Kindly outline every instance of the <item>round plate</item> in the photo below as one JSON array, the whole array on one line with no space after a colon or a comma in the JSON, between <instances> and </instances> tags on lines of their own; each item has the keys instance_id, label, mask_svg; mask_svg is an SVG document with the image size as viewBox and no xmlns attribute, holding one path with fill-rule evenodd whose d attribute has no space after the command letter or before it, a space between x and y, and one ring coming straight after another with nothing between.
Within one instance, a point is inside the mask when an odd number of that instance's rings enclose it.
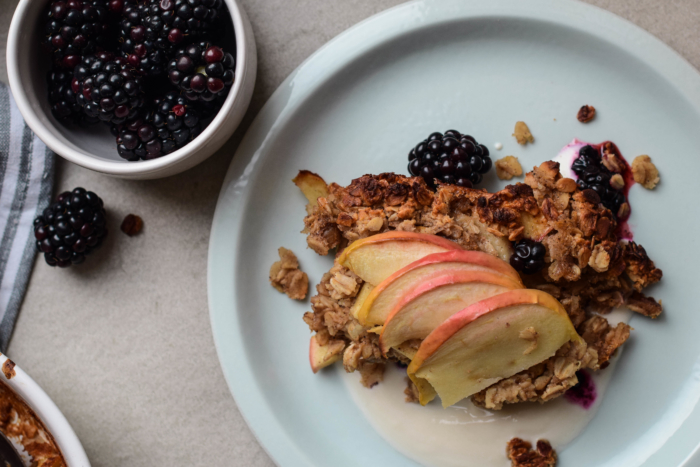
<instances>
[{"instance_id":1,"label":"round plate","mask_svg":"<svg viewBox=\"0 0 700 467\"><path fill-rule=\"evenodd\" d=\"M698 193L694 176L700 172L700 76L687 62L651 35L611 14L584 4L558 0L507 0L474 2L446 0L412 2L377 15L345 32L309 58L278 89L254 121L234 159L220 195L211 233L208 276L211 322L221 364L239 408L264 447L280 466L417 465L392 449L371 427L349 397L336 369L313 375L308 366L308 330L301 317L310 307L308 302L293 302L268 284L268 271L282 245L295 251L313 286L332 265L332 257L320 257L307 248L302 234L305 200L291 181L299 169L307 169L343 186L364 173L406 172L408 149L432 132L452 128L469 133L490 147L499 140L505 147L494 158L515 154L527 169L552 157L574 137L593 143L613 139L630 161L639 154L650 154L660 170L663 182L652 192L635 185L630 195L634 235L666 275L650 294L663 300L665 315L655 321L637 316L631 322L634 329L599 412L582 435L559 452L562 466L660 466L699 465L693 455L699 443L700 413L696 408L700 393L700 318L696 304L699 223L692 193ZM511 136L516 120L526 120L537 141L520 148ZM577 108L586 103L596 106L599 116L587 126L576 121ZM502 186L492 173L484 186L493 190Z\"/></svg>"}]
</instances>

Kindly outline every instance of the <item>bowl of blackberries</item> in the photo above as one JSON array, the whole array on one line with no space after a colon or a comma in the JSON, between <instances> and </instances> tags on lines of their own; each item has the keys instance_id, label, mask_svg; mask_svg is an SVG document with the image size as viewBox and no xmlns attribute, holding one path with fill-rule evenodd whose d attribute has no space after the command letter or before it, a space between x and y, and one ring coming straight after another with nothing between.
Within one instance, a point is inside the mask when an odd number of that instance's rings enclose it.
<instances>
[{"instance_id":1,"label":"bowl of blackberries","mask_svg":"<svg viewBox=\"0 0 700 467\"><path fill-rule=\"evenodd\" d=\"M252 96L257 66L256 51L250 23L236 0L19 0L8 35L7 66L10 85L18 107L28 125L53 151L74 163L99 172L125 178L148 179L173 175L194 166L211 155L227 141L242 119Z\"/></svg>"}]
</instances>

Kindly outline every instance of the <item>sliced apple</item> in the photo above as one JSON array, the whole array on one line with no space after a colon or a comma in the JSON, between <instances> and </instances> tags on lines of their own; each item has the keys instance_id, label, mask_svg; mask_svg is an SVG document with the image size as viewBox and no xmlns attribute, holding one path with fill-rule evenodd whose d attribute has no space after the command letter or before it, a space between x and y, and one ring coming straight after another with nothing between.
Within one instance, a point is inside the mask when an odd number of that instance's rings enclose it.
<instances>
[{"instance_id":1,"label":"sliced apple","mask_svg":"<svg viewBox=\"0 0 700 467\"><path fill-rule=\"evenodd\" d=\"M310 338L309 355L310 365L313 373L317 373L321 369L330 365L337 361L341 358L345 343L339 340L332 340L324 345L319 345L315 335Z\"/></svg>"},{"instance_id":2,"label":"sliced apple","mask_svg":"<svg viewBox=\"0 0 700 467\"><path fill-rule=\"evenodd\" d=\"M562 305L550 295L538 290L520 289L503 293L476 303L449 318L425 338L408 368L408 375L418 387L420 403L425 405L437 395L441 397L443 407L447 407L482 390L504 378L509 377L549 358L566 342L581 340Z\"/></svg>"},{"instance_id":3,"label":"sliced apple","mask_svg":"<svg viewBox=\"0 0 700 467\"><path fill-rule=\"evenodd\" d=\"M505 261L508 261L513 253L512 243L505 237L498 236L489 231L487 225L477 220L472 220L478 227L480 231L479 242L479 248L486 252L494 255Z\"/></svg>"},{"instance_id":4,"label":"sliced apple","mask_svg":"<svg viewBox=\"0 0 700 467\"><path fill-rule=\"evenodd\" d=\"M414 359L417 349L408 342L404 342L395 348L396 351L402 355L410 360Z\"/></svg>"},{"instance_id":5,"label":"sliced apple","mask_svg":"<svg viewBox=\"0 0 700 467\"><path fill-rule=\"evenodd\" d=\"M404 342L413 339L424 339L436 328L451 316L471 305L487 298L515 289L524 288L520 282L496 273L471 270L473 271L437 271L425 278L423 283L416 288L407 290L398 300L394 308L387 318L380 339L381 351L386 354L391 347L397 347Z\"/></svg>"},{"instance_id":6,"label":"sliced apple","mask_svg":"<svg viewBox=\"0 0 700 467\"><path fill-rule=\"evenodd\" d=\"M300 170L297 176L292 180L300 189L307 199L310 207L316 207L318 198L328 196L328 188L326 182L318 175L312 172L305 170Z\"/></svg>"},{"instance_id":7,"label":"sliced apple","mask_svg":"<svg viewBox=\"0 0 700 467\"><path fill-rule=\"evenodd\" d=\"M374 288L375 287L367 282L365 282L356 297L356 299L352 306L350 311L352 316L357 319L358 314L364 303Z\"/></svg>"},{"instance_id":8,"label":"sliced apple","mask_svg":"<svg viewBox=\"0 0 700 467\"><path fill-rule=\"evenodd\" d=\"M492 255L478 251L454 250L449 252L435 253L424 257L397 271L376 287L368 295L357 313L356 317L362 324L369 325L384 324L400 297L419 286L429 277L437 272L480 271L488 273L497 273L516 282L522 287L522 283L519 275L508 263Z\"/></svg>"},{"instance_id":9,"label":"sliced apple","mask_svg":"<svg viewBox=\"0 0 700 467\"><path fill-rule=\"evenodd\" d=\"M435 235L401 231L391 231L368 237L354 242L347 247L338 258L338 262L348 268L365 281L375 286L400 269L417 260L434 253L462 249L457 243Z\"/></svg>"}]
</instances>

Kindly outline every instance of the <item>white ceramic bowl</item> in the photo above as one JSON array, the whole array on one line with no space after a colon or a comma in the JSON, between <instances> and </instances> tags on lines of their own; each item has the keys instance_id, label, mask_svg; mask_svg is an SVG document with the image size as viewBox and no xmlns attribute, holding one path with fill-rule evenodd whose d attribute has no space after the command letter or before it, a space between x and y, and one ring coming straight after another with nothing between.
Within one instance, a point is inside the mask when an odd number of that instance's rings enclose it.
<instances>
[{"instance_id":1,"label":"white ceramic bowl","mask_svg":"<svg viewBox=\"0 0 700 467\"><path fill-rule=\"evenodd\" d=\"M43 423L45 428L53 437L61 452L68 467L90 467L90 462L79 440L67 420L47 394L25 372L15 365L13 369L15 375L10 378L0 372L0 377L34 412ZM0 353L0 369L4 365L8 358Z\"/></svg>"},{"instance_id":2,"label":"white ceramic bowl","mask_svg":"<svg viewBox=\"0 0 700 467\"><path fill-rule=\"evenodd\" d=\"M248 107L253 91L257 69L256 48L252 29L247 16L237 0L224 0L230 12L235 33L236 47L236 58L235 81L222 108L207 128L191 143L172 153L154 160L131 162L121 159L117 153L115 141L108 128L102 124L89 127L65 126L57 121L51 113L47 97L46 76L49 66L40 45L40 32L43 27L42 15L48 0L21 0L14 14L9 31L7 43L7 69L10 86L18 107L28 125L49 148L69 161L92 170L117 177L135 179L151 179L170 176L188 169L208 158L225 143L239 124Z\"/></svg>"}]
</instances>

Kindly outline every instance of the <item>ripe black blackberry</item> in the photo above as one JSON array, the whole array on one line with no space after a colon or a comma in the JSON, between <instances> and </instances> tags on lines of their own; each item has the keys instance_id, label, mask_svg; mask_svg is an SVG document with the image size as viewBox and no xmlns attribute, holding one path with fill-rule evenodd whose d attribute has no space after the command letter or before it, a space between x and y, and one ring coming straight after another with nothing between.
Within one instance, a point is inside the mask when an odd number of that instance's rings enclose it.
<instances>
[{"instance_id":1,"label":"ripe black blackberry","mask_svg":"<svg viewBox=\"0 0 700 467\"><path fill-rule=\"evenodd\" d=\"M51 266L67 267L73 264L81 264L94 249L99 247L107 235L106 216L102 200L94 193L81 188L76 188L71 192L65 192L39 216L34 221L34 232L38 251L44 253L45 261Z\"/></svg>"},{"instance_id":2,"label":"ripe black blackberry","mask_svg":"<svg viewBox=\"0 0 700 467\"><path fill-rule=\"evenodd\" d=\"M75 68L72 87L77 96L77 104L83 107L83 111L89 118L96 118L103 122L117 124L125 122L129 118L134 118L145 102L142 78L130 68L122 58L112 59L110 55L103 53L96 56L89 56L83 59L82 63Z\"/></svg>"},{"instance_id":3,"label":"ripe black blackberry","mask_svg":"<svg viewBox=\"0 0 700 467\"><path fill-rule=\"evenodd\" d=\"M227 94L235 78L235 59L231 54L226 52L221 48L205 41L196 44L192 44L177 51L175 57L168 64L168 77L172 83L180 88L189 100L212 101Z\"/></svg>"},{"instance_id":4,"label":"ripe black blackberry","mask_svg":"<svg viewBox=\"0 0 700 467\"><path fill-rule=\"evenodd\" d=\"M580 189L592 189L600 196L602 204L617 216L621 206L627 201L622 189L617 189L611 185L611 179L615 174L602 164L602 157L599 151L590 145L586 145L579 150L579 157L572 163L572 169L579 178L577 184Z\"/></svg>"},{"instance_id":5,"label":"ripe black blackberry","mask_svg":"<svg viewBox=\"0 0 700 467\"><path fill-rule=\"evenodd\" d=\"M47 73L47 78L49 93L49 101L51 105L51 110L54 116L60 120L67 120L76 123L96 123L97 119L90 119L83 114L82 107L76 102L76 94L73 90L71 85L73 78L73 73L65 70L57 69Z\"/></svg>"},{"instance_id":6,"label":"ripe black blackberry","mask_svg":"<svg viewBox=\"0 0 700 467\"><path fill-rule=\"evenodd\" d=\"M150 76L157 76L162 75L165 71L168 58L171 48L166 47L164 48L157 46L155 40L147 39L146 34L147 27L143 25L142 16L142 11L145 6L127 2L123 8L122 19L119 29L119 40L121 53L127 60L130 65L144 74Z\"/></svg>"},{"instance_id":7,"label":"ripe black blackberry","mask_svg":"<svg viewBox=\"0 0 700 467\"><path fill-rule=\"evenodd\" d=\"M448 130L444 134L437 132L433 133L409 152L409 173L414 176L421 176L429 186L435 188L435 179L446 184L455 184L459 186L470 188L480 183L484 174L488 172L492 166L488 149L485 145L478 144L472 136L462 134L455 130Z\"/></svg>"},{"instance_id":8,"label":"ripe black blackberry","mask_svg":"<svg viewBox=\"0 0 700 467\"><path fill-rule=\"evenodd\" d=\"M79 63L82 56L100 51L108 42L108 0L54 0L49 5L46 12L45 34L44 45L50 51L55 62L66 69L72 69Z\"/></svg>"},{"instance_id":9,"label":"ripe black blackberry","mask_svg":"<svg viewBox=\"0 0 700 467\"><path fill-rule=\"evenodd\" d=\"M523 239L514 245L514 253L510 259L511 266L518 271L527 274L533 274L543 269L545 265L545 259L546 249L542 243L527 239Z\"/></svg>"},{"instance_id":10,"label":"ripe black blackberry","mask_svg":"<svg viewBox=\"0 0 700 467\"><path fill-rule=\"evenodd\" d=\"M155 42L157 48L165 49L180 44L184 39L193 40L205 33L212 33L221 13L223 4L222 0L147 0L139 9L142 24L145 28L145 38Z\"/></svg>"},{"instance_id":11,"label":"ripe black blackberry","mask_svg":"<svg viewBox=\"0 0 700 467\"><path fill-rule=\"evenodd\" d=\"M139 118L128 122L124 125L113 127L112 131L117 138L117 148L121 157L130 161L154 159L170 153L184 146L200 134L207 121L213 114L196 103L189 101L177 93L171 92L162 97L155 100L151 109Z\"/></svg>"}]
</instances>

